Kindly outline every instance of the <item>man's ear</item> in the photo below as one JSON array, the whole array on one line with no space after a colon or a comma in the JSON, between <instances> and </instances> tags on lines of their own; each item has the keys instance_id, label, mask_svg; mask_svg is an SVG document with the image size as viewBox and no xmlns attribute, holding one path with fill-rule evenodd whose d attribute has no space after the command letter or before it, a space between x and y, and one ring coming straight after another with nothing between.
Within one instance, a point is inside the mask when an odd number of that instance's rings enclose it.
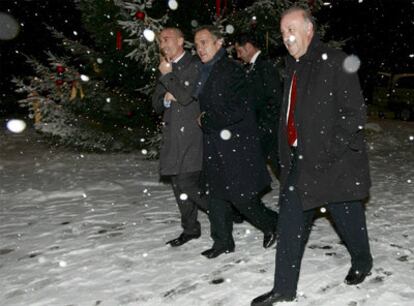
<instances>
[{"instance_id":1,"label":"man's ear","mask_svg":"<svg viewBox=\"0 0 414 306\"><path fill-rule=\"evenodd\" d=\"M224 44L224 40L225 39L221 38L217 40L217 43L221 46Z\"/></svg>"},{"instance_id":2,"label":"man's ear","mask_svg":"<svg viewBox=\"0 0 414 306\"><path fill-rule=\"evenodd\" d=\"M184 46L184 38L183 37L179 37L178 40L178 44L182 46Z\"/></svg>"},{"instance_id":3,"label":"man's ear","mask_svg":"<svg viewBox=\"0 0 414 306\"><path fill-rule=\"evenodd\" d=\"M247 42L244 46L245 51L249 52L247 53L253 53L251 52L255 53L254 50L255 52L255 47L249 42Z\"/></svg>"},{"instance_id":4,"label":"man's ear","mask_svg":"<svg viewBox=\"0 0 414 306\"><path fill-rule=\"evenodd\" d=\"M313 26L312 22L308 22L307 29L307 34L311 34L313 31Z\"/></svg>"}]
</instances>

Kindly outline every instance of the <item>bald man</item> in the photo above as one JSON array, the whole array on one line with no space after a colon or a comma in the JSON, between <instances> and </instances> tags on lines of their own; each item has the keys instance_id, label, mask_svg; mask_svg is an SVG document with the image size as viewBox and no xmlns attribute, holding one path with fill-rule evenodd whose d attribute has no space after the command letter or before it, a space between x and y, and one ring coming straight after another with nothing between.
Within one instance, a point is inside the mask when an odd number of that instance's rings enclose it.
<instances>
[{"instance_id":1,"label":"bald man","mask_svg":"<svg viewBox=\"0 0 414 306\"><path fill-rule=\"evenodd\" d=\"M208 204L207 199L201 197L200 184L200 177L202 166L203 139L201 130L197 123L197 119L200 113L200 107L198 101L192 96L199 73L200 63L198 58L193 56L184 50L184 35L178 28L166 28L161 31L158 37L160 53L161 53L159 68L160 74L152 99L152 104L155 111L163 116L162 137L160 152L160 176L170 178L175 197L178 205L181 217L181 224L183 231L178 237L166 242L173 247L178 247L193 239L199 238L201 234L200 225L197 219L198 209L208 212Z\"/></svg>"}]
</instances>

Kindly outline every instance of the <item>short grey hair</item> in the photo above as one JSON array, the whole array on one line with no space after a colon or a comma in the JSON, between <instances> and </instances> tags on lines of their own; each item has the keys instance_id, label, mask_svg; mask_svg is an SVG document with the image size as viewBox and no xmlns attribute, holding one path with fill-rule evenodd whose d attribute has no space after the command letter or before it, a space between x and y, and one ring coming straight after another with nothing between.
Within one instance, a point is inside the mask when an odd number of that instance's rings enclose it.
<instances>
[{"instance_id":1,"label":"short grey hair","mask_svg":"<svg viewBox=\"0 0 414 306\"><path fill-rule=\"evenodd\" d=\"M184 34L183 33L179 28L173 27L166 27L162 29L159 33L160 35L161 33L162 32L166 30L171 30L175 32L177 36L177 37L182 38L184 38Z\"/></svg>"},{"instance_id":2,"label":"short grey hair","mask_svg":"<svg viewBox=\"0 0 414 306\"><path fill-rule=\"evenodd\" d=\"M297 12L301 12L305 21L305 22L310 23L313 25L313 29L316 29L316 24L315 20L310 11L311 10L298 6L293 6L289 8L282 12L280 19L281 20L287 15L291 13Z\"/></svg>"}]
</instances>

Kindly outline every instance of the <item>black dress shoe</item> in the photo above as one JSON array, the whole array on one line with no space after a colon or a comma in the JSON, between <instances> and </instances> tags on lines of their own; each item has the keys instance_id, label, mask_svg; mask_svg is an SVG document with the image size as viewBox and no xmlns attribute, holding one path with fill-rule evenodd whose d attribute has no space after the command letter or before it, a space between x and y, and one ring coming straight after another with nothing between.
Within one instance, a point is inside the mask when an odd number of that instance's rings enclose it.
<instances>
[{"instance_id":1,"label":"black dress shoe","mask_svg":"<svg viewBox=\"0 0 414 306\"><path fill-rule=\"evenodd\" d=\"M167 242L166 243L166 244L170 244L173 248L174 247L180 246L193 239L195 239L199 238L201 234L197 234L191 235L182 233L179 237L174 239Z\"/></svg>"},{"instance_id":2,"label":"black dress shoe","mask_svg":"<svg viewBox=\"0 0 414 306\"><path fill-rule=\"evenodd\" d=\"M224 253L229 253L234 252L234 247L232 248L219 248L221 249L212 248L204 251L200 254L210 259L214 258Z\"/></svg>"},{"instance_id":3,"label":"black dress shoe","mask_svg":"<svg viewBox=\"0 0 414 306\"><path fill-rule=\"evenodd\" d=\"M279 302L292 301L296 298L293 296L288 296L272 291L269 292L264 294L252 300L251 305L252 306L272 306L273 304L274 303Z\"/></svg>"},{"instance_id":4,"label":"black dress shoe","mask_svg":"<svg viewBox=\"0 0 414 306\"><path fill-rule=\"evenodd\" d=\"M268 248L272 246L276 241L277 240L277 236L276 232L272 232L264 235L263 243L263 247L266 248Z\"/></svg>"},{"instance_id":5,"label":"black dress shoe","mask_svg":"<svg viewBox=\"0 0 414 306\"><path fill-rule=\"evenodd\" d=\"M364 272L359 270L355 270L355 269L351 267L346 277L344 282L348 285L356 285L363 282L366 277L367 276L371 274L369 269L367 272Z\"/></svg>"}]
</instances>

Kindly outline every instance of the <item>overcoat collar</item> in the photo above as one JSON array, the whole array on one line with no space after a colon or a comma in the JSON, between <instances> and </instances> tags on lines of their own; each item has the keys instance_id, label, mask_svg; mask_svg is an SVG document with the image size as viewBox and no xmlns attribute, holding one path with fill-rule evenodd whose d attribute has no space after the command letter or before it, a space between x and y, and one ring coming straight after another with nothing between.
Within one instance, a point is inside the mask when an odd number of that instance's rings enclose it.
<instances>
[{"instance_id":1,"label":"overcoat collar","mask_svg":"<svg viewBox=\"0 0 414 306\"><path fill-rule=\"evenodd\" d=\"M287 63L289 66L293 66L297 62L310 62L315 60L315 58L319 56L318 51L319 48L322 44L318 34L315 33L309 45L306 53L301 57L300 57L298 61L294 58L292 56L288 55L287 59Z\"/></svg>"},{"instance_id":2,"label":"overcoat collar","mask_svg":"<svg viewBox=\"0 0 414 306\"><path fill-rule=\"evenodd\" d=\"M184 55L177 63L173 63L173 68L174 66L180 69L189 65L192 59L192 55L189 52L185 51Z\"/></svg>"}]
</instances>

